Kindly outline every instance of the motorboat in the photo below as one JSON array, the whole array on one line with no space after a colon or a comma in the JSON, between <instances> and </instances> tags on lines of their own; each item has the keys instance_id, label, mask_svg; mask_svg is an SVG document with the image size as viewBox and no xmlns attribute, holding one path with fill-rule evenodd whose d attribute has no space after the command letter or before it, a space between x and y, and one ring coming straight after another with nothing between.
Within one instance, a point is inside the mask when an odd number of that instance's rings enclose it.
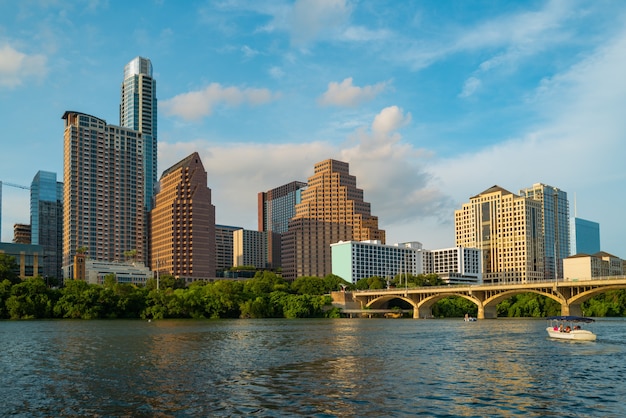
<instances>
[{"instance_id":1,"label":"motorboat","mask_svg":"<svg viewBox=\"0 0 626 418\"><path fill-rule=\"evenodd\" d=\"M467 322L475 322L476 320L476 318L474 317L472 317L467 314L465 314L464 321Z\"/></svg>"},{"instance_id":2,"label":"motorboat","mask_svg":"<svg viewBox=\"0 0 626 418\"><path fill-rule=\"evenodd\" d=\"M596 341L596 335L591 331L582 328L583 324L588 324L594 322L595 320L591 318L574 316L552 316L547 318L549 325L546 330L550 338L575 341Z\"/></svg>"}]
</instances>

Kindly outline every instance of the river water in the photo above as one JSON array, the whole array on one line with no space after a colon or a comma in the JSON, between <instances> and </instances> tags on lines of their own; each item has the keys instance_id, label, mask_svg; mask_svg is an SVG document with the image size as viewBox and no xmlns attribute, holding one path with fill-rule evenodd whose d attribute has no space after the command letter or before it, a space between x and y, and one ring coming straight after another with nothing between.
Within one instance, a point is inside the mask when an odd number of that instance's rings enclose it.
<instances>
[{"instance_id":1,"label":"river water","mask_svg":"<svg viewBox=\"0 0 626 418\"><path fill-rule=\"evenodd\" d=\"M102 417L204 417L249 416L270 417L295 416L328 417L430 417L489 416L626 417L626 320L599 319L593 326L599 340L595 342L577 343L548 340L545 320L503 319L466 322L459 320L361 319L263 320L150 321L0 321L0 416L47 417L97 416Z\"/></svg>"}]
</instances>

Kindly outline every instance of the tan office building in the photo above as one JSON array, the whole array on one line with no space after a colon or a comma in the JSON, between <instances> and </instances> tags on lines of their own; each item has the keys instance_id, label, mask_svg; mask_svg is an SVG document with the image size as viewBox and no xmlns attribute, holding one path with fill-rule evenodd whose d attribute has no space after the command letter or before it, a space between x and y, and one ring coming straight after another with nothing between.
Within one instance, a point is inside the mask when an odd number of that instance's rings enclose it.
<instances>
[{"instance_id":1,"label":"tan office building","mask_svg":"<svg viewBox=\"0 0 626 418\"><path fill-rule=\"evenodd\" d=\"M143 167L144 145L141 133L131 129L107 124L105 120L83 113L68 111L62 116L65 123L64 138L63 215L63 274L65 278L73 278L74 256L80 248L90 259L102 261L119 261L125 259L124 252L136 250L136 262L145 262L145 246L144 175Z\"/></svg>"},{"instance_id":2,"label":"tan office building","mask_svg":"<svg viewBox=\"0 0 626 418\"><path fill-rule=\"evenodd\" d=\"M542 232L542 211L541 202L516 195L498 186L494 186L470 198L470 202L463 204L462 209L455 211L456 245L482 250L483 283L509 282L526 282L544 279L544 240Z\"/></svg>"},{"instance_id":3,"label":"tan office building","mask_svg":"<svg viewBox=\"0 0 626 418\"><path fill-rule=\"evenodd\" d=\"M385 244L385 231L378 229L378 218L371 215L370 204L363 200L363 190L356 187L356 177L349 174L349 163L329 159L315 164L314 173L308 180L308 187L302 190L301 201L295 208L295 215L289 222L288 230L283 236L282 254L283 262L283 277L292 280L298 277L307 276L323 277L332 273L332 256L330 244L342 241L354 241L377 240Z\"/></svg>"},{"instance_id":4,"label":"tan office building","mask_svg":"<svg viewBox=\"0 0 626 418\"><path fill-rule=\"evenodd\" d=\"M169 274L189 281L212 278L216 276L215 257L215 208L211 201L211 191L207 186L207 175L198 153L194 153L163 172L160 181L160 190L155 196L155 205L151 213L151 270L164 274Z\"/></svg>"}]
</instances>

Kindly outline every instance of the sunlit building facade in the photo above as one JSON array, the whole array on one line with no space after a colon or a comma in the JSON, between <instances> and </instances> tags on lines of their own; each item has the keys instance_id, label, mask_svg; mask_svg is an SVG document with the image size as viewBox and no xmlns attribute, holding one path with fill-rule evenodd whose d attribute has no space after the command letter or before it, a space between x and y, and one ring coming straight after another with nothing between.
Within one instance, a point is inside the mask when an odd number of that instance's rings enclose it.
<instances>
[{"instance_id":1,"label":"sunlit building facade","mask_svg":"<svg viewBox=\"0 0 626 418\"><path fill-rule=\"evenodd\" d=\"M538 281L544 279L544 242L543 237L542 206L540 201L516 195L498 186L494 186L470 198L470 202L463 204L461 209L455 211L455 222L456 246L480 249L482 258L482 278L485 283Z\"/></svg>"},{"instance_id":2,"label":"sunlit building facade","mask_svg":"<svg viewBox=\"0 0 626 418\"><path fill-rule=\"evenodd\" d=\"M144 145L141 133L132 129L107 124L105 120L81 112L66 111L62 117L65 122L64 137L63 212L63 274L65 278L73 277L72 269L75 254L79 248L91 259L102 261L115 261L124 260L126 251L136 251L136 261L145 262L145 245L144 174Z\"/></svg>"},{"instance_id":3,"label":"sunlit building facade","mask_svg":"<svg viewBox=\"0 0 626 418\"><path fill-rule=\"evenodd\" d=\"M331 244L341 241L361 241L376 240L385 243L385 231L378 228L378 218L371 215L370 204L364 201L362 189L357 188L356 177L349 173L349 163L329 159L315 164L314 173L307 181L308 187L302 191L300 203L296 205L296 213L289 222L288 231L283 234L282 254L283 277L289 280L304 276L324 277L332 272L332 263Z\"/></svg>"},{"instance_id":4,"label":"sunlit building facade","mask_svg":"<svg viewBox=\"0 0 626 418\"><path fill-rule=\"evenodd\" d=\"M569 256L570 248L569 205L566 192L555 187L540 183L536 183L531 187L520 190L520 196L529 198L540 202L542 209L542 230L544 241L544 278L550 280L563 277L563 259Z\"/></svg>"},{"instance_id":5,"label":"sunlit building facade","mask_svg":"<svg viewBox=\"0 0 626 418\"><path fill-rule=\"evenodd\" d=\"M155 198L155 205L150 215L151 221L151 269L162 274L169 274L187 281L214 278L216 274L215 259L215 208L211 201L211 190L207 185L207 175L198 152L194 153L164 171L160 179L160 189Z\"/></svg>"}]
</instances>

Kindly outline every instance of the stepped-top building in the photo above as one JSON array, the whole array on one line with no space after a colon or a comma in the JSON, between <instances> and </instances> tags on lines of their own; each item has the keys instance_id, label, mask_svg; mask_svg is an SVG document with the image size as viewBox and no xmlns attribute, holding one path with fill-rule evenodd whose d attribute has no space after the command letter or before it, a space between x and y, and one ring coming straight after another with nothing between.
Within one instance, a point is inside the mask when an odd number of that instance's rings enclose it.
<instances>
[{"instance_id":1,"label":"stepped-top building","mask_svg":"<svg viewBox=\"0 0 626 418\"><path fill-rule=\"evenodd\" d=\"M315 164L314 173L308 180L308 187L301 192L301 203L296 205L294 217L289 221L288 231L283 234L282 256L283 278L290 279L305 276L314 276L323 277L332 273L332 255L330 245L340 241L358 241L377 240L385 244L385 231L378 229L378 218L371 215L370 204L363 200L363 190L357 187L356 177L349 173L349 163L329 159Z\"/></svg>"},{"instance_id":2,"label":"stepped-top building","mask_svg":"<svg viewBox=\"0 0 626 418\"><path fill-rule=\"evenodd\" d=\"M207 187L207 175L198 153L195 152L163 172L160 181L160 189L155 198L155 205L151 213L151 270L170 275L190 281L216 277L216 264L215 208L211 201L211 189Z\"/></svg>"},{"instance_id":3,"label":"stepped-top building","mask_svg":"<svg viewBox=\"0 0 626 418\"><path fill-rule=\"evenodd\" d=\"M543 236L542 205L540 201L516 195L496 185L471 198L469 203L463 204L461 209L455 211L456 246L481 249L482 253L483 283L505 282L524 282L544 279L544 241Z\"/></svg>"}]
</instances>

